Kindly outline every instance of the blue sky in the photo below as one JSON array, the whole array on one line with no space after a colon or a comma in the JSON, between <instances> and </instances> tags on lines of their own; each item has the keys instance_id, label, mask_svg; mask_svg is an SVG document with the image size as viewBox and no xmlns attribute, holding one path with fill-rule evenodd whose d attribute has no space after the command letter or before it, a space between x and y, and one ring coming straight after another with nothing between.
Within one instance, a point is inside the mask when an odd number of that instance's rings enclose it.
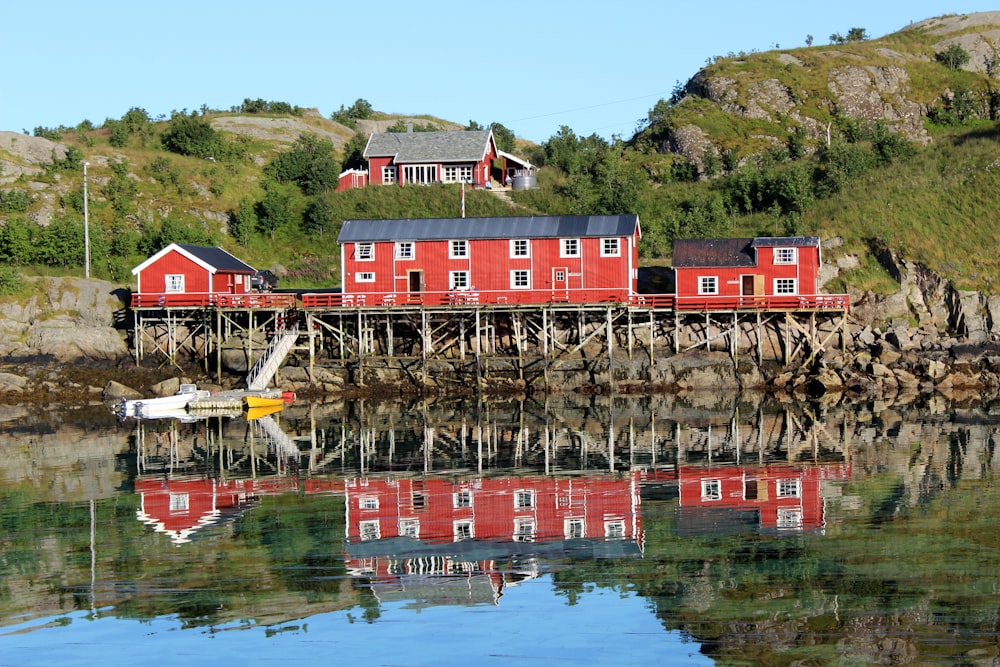
<instances>
[{"instance_id":1,"label":"blue sky","mask_svg":"<svg viewBox=\"0 0 1000 667\"><path fill-rule=\"evenodd\" d=\"M520 137L542 143L566 124L578 135L629 136L659 98L668 97L678 81L687 81L710 57L727 53L803 46L811 34L815 45L828 44L829 35L860 27L876 38L935 15L999 10L983 0L838 1L821 3L782 0L690 2L666 0L498 0L492 3L311 0L218 0L124 1L37 0L5 4L0 49L0 130L19 131L119 118L132 107L142 107L153 117L203 107L227 109L250 97L316 108L325 116L361 97L381 112L434 115L455 122L502 123Z\"/></svg>"}]
</instances>

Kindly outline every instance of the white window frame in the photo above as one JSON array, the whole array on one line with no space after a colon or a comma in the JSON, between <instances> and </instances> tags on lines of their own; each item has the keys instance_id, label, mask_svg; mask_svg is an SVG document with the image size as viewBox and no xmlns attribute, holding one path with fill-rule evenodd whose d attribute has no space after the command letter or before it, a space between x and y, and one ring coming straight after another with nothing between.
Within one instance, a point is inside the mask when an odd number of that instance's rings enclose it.
<instances>
[{"instance_id":1,"label":"white window frame","mask_svg":"<svg viewBox=\"0 0 1000 667\"><path fill-rule=\"evenodd\" d=\"M184 292L185 280L184 274L168 274L164 276L165 284L165 292L169 293Z\"/></svg>"},{"instance_id":2,"label":"white window frame","mask_svg":"<svg viewBox=\"0 0 1000 667\"><path fill-rule=\"evenodd\" d=\"M395 243L395 258L398 260L415 260L415 243L411 241L401 241Z\"/></svg>"},{"instance_id":3,"label":"white window frame","mask_svg":"<svg viewBox=\"0 0 1000 667\"><path fill-rule=\"evenodd\" d=\"M189 503L189 493L169 493L169 512L188 512L190 508Z\"/></svg>"},{"instance_id":4,"label":"white window frame","mask_svg":"<svg viewBox=\"0 0 1000 667\"><path fill-rule=\"evenodd\" d=\"M621 540L625 539L625 521L618 519L620 520L608 520L604 522L605 536L606 539Z\"/></svg>"},{"instance_id":5,"label":"white window frame","mask_svg":"<svg viewBox=\"0 0 1000 667\"><path fill-rule=\"evenodd\" d=\"M801 484L800 479L796 478L777 479L776 486L776 495L780 498L797 498L801 497Z\"/></svg>"},{"instance_id":6,"label":"white window frame","mask_svg":"<svg viewBox=\"0 0 1000 667\"><path fill-rule=\"evenodd\" d=\"M462 183L460 182L471 183L473 180L473 165L468 164L462 165L446 165L442 167L442 181L452 183Z\"/></svg>"},{"instance_id":7,"label":"white window frame","mask_svg":"<svg viewBox=\"0 0 1000 667\"><path fill-rule=\"evenodd\" d=\"M530 258L531 254L531 245L529 239L510 239L510 258L514 259L523 258Z\"/></svg>"},{"instance_id":8,"label":"white window frame","mask_svg":"<svg viewBox=\"0 0 1000 667\"><path fill-rule=\"evenodd\" d=\"M536 538L536 522L531 518L515 518L512 537L514 542L534 542Z\"/></svg>"},{"instance_id":9,"label":"white window frame","mask_svg":"<svg viewBox=\"0 0 1000 667\"><path fill-rule=\"evenodd\" d=\"M719 292L719 281L718 276L698 276L698 295L717 295Z\"/></svg>"},{"instance_id":10,"label":"white window frame","mask_svg":"<svg viewBox=\"0 0 1000 667\"><path fill-rule=\"evenodd\" d=\"M374 283L376 279L375 272L367 272L357 272L355 275L355 283Z\"/></svg>"},{"instance_id":11,"label":"white window frame","mask_svg":"<svg viewBox=\"0 0 1000 667\"><path fill-rule=\"evenodd\" d=\"M514 491L514 505L515 509L526 509L535 507L535 491L530 489L519 489Z\"/></svg>"},{"instance_id":12,"label":"white window frame","mask_svg":"<svg viewBox=\"0 0 1000 667\"><path fill-rule=\"evenodd\" d=\"M420 533L420 523L419 519L400 519L399 524L399 535L403 537L407 537L419 539Z\"/></svg>"},{"instance_id":13,"label":"white window frame","mask_svg":"<svg viewBox=\"0 0 1000 667\"><path fill-rule=\"evenodd\" d=\"M359 509L364 510L375 510L379 509L379 501L378 497L374 496L364 496L359 499Z\"/></svg>"},{"instance_id":14,"label":"white window frame","mask_svg":"<svg viewBox=\"0 0 1000 667\"><path fill-rule=\"evenodd\" d=\"M793 530L802 528L803 522L802 510L798 507L787 507L785 508L777 508L776 525L777 529Z\"/></svg>"},{"instance_id":15,"label":"white window frame","mask_svg":"<svg viewBox=\"0 0 1000 667\"><path fill-rule=\"evenodd\" d=\"M579 238L563 238L560 242L560 258L575 257L581 257L581 244Z\"/></svg>"},{"instance_id":16,"label":"white window frame","mask_svg":"<svg viewBox=\"0 0 1000 667\"><path fill-rule=\"evenodd\" d=\"M600 238L601 248L600 257L617 257L621 256L621 239L616 237Z\"/></svg>"},{"instance_id":17,"label":"white window frame","mask_svg":"<svg viewBox=\"0 0 1000 667\"><path fill-rule=\"evenodd\" d=\"M453 494L453 508L471 508L473 505L473 496L471 490L465 489L457 491Z\"/></svg>"},{"instance_id":18,"label":"white window frame","mask_svg":"<svg viewBox=\"0 0 1000 667\"><path fill-rule=\"evenodd\" d=\"M798 293L797 286L797 279L793 278L774 278L774 295L794 295Z\"/></svg>"},{"instance_id":19,"label":"white window frame","mask_svg":"<svg viewBox=\"0 0 1000 667\"><path fill-rule=\"evenodd\" d=\"M468 271L449 271L449 290L466 290L470 289L470 280Z\"/></svg>"},{"instance_id":20,"label":"white window frame","mask_svg":"<svg viewBox=\"0 0 1000 667\"><path fill-rule=\"evenodd\" d=\"M586 521L582 518L566 518L564 521L564 536L568 539L578 539L586 537Z\"/></svg>"},{"instance_id":21,"label":"white window frame","mask_svg":"<svg viewBox=\"0 0 1000 667\"><path fill-rule=\"evenodd\" d=\"M374 261L375 259L375 250L374 243L370 242L355 242L355 261L361 262Z\"/></svg>"},{"instance_id":22,"label":"white window frame","mask_svg":"<svg viewBox=\"0 0 1000 667\"><path fill-rule=\"evenodd\" d=\"M449 259L469 259L469 244L468 240L449 240Z\"/></svg>"},{"instance_id":23,"label":"white window frame","mask_svg":"<svg viewBox=\"0 0 1000 667\"><path fill-rule=\"evenodd\" d=\"M721 480L717 479L703 479L701 482L702 501L716 501L722 499L722 487Z\"/></svg>"},{"instance_id":24,"label":"white window frame","mask_svg":"<svg viewBox=\"0 0 1000 667\"><path fill-rule=\"evenodd\" d=\"M475 539L475 535L474 522L471 520L456 520L453 524L453 533L455 542L470 540Z\"/></svg>"},{"instance_id":25,"label":"white window frame","mask_svg":"<svg viewBox=\"0 0 1000 667\"><path fill-rule=\"evenodd\" d=\"M379 520L375 519L373 520L364 520L359 522L359 536L362 541L368 541L381 539L380 524Z\"/></svg>"},{"instance_id":26,"label":"white window frame","mask_svg":"<svg viewBox=\"0 0 1000 667\"><path fill-rule=\"evenodd\" d=\"M418 184L427 185L438 181L438 166L435 164L416 164L412 165L402 165L402 182L405 184Z\"/></svg>"},{"instance_id":27,"label":"white window frame","mask_svg":"<svg viewBox=\"0 0 1000 667\"><path fill-rule=\"evenodd\" d=\"M779 247L774 249L773 260L774 264L795 264L797 261L797 248L793 247Z\"/></svg>"},{"instance_id":28,"label":"white window frame","mask_svg":"<svg viewBox=\"0 0 1000 667\"><path fill-rule=\"evenodd\" d=\"M531 275L529 270L510 270L510 289L518 289L520 290L531 289Z\"/></svg>"},{"instance_id":29,"label":"white window frame","mask_svg":"<svg viewBox=\"0 0 1000 667\"><path fill-rule=\"evenodd\" d=\"M382 184L396 184L397 169L395 165L382 166Z\"/></svg>"}]
</instances>

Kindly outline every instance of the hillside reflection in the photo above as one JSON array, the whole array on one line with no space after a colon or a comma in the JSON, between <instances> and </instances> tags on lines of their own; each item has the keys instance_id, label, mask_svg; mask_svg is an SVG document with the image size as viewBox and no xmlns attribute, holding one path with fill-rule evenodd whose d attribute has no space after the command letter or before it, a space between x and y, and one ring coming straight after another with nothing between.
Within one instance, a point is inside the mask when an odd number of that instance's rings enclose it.
<instances>
[{"instance_id":1,"label":"hillside reflection","mask_svg":"<svg viewBox=\"0 0 1000 667\"><path fill-rule=\"evenodd\" d=\"M301 403L249 420L239 415L120 422L91 416L7 414L8 449L0 465L0 627L40 631L61 614L84 611L92 618L178 618L184 628L281 626L339 611L375 623L390 609L518 607L525 587L544 581L570 606L599 589L643 597L665 631L682 631L715 658L884 662L992 651L1000 622L993 594L1000 555L989 545L1000 503L994 453L998 421L992 406L929 404L905 413L872 404L849 410L735 401L697 405L670 397L618 398L569 396L539 402L463 403Z\"/></svg>"}]
</instances>

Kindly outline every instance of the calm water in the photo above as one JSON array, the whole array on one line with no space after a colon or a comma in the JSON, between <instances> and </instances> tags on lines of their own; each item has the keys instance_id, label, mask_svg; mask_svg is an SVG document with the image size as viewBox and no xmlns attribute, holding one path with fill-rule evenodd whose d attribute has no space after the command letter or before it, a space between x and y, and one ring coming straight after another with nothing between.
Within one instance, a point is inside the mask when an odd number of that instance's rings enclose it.
<instances>
[{"instance_id":1,"label":"calm water","mask_svg":"<svg viewBox=\"0 0 1000 667\"><path fill-rule=\"evenodd\" d=\"M997 536L1000 495L994 450L1000 415L993 405L956 406L934 399L917 407L785 405L712 397L696 399L559 396L545 402L292 404L274 415L119 421L100 406L52 414L0 407L0 665L216 664L232 657L253 665L313 661L363 665L756 664L1000 664L1000 553Z\"/></svg>"}]
</instances>

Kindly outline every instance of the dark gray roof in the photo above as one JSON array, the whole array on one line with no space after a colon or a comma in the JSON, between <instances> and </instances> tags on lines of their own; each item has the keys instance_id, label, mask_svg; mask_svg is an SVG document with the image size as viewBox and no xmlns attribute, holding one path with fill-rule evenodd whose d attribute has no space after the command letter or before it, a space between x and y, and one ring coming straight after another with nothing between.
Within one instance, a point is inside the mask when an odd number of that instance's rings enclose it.
<instances>
[{"instance_id":1,"label":"dark gray roof","mask_svg":"<svg viewBox=\"0 0 1000 667\"><path fill-rule=\"evenodd\" d=\"M176 244L181 248L193 256L199 259L218 270L223 272L246 273L254 273L255 269L219 247L208 247L185 244Z\"/></svg>"},{"instance_id":2,"label":"dark gray roof","mask_svg":"<svg viewBox=\"0 0 1000 667\"><path fill-rule=\"evenodd\" d=\"M753 267L756 263L755 256L751 246L753 239L745 238L715 238L711 239L674 239L672 265L676 267Z\"/></svg>"},{"instance_id":3,"label":"dark gray roof","mask_svg":"<svg viewBox=\"0 0 1000 667\"><path fill-rule=\"evenodd\" d=\"M363 242L434 240L471 239L553 238L602 237L622 237L634 234L639 224L638 216L634 214L622 215L578 216L542 216L381 220L345 220L338 238L338 243Z\"/></svg>"},{"instance_id":4,"label":"dark gray roof","mask_svg":"<svg viewBox=\"0 0 1000 667\"><path fill-rule=\"evenodd\" d=\"M753 247L808 247L813 246L818 247L820 243L819 237L813 236L795 236L793 237L760 237L753 239L752 243Z\"/></svg>"},{"instance_id":5,"label":"dark gray roof","mask_svg":"<svg viewBox=\"0 0 1000 667\"><path fill-rule=\"evenodd\" d=\"M481 160L486 155L491 130L481 131L453 131L390 133L378 133L371 136L363 154L365 158L393 156L395 164L433 161L438 162L473 162Z\"/></svg>"}]
</instances>

